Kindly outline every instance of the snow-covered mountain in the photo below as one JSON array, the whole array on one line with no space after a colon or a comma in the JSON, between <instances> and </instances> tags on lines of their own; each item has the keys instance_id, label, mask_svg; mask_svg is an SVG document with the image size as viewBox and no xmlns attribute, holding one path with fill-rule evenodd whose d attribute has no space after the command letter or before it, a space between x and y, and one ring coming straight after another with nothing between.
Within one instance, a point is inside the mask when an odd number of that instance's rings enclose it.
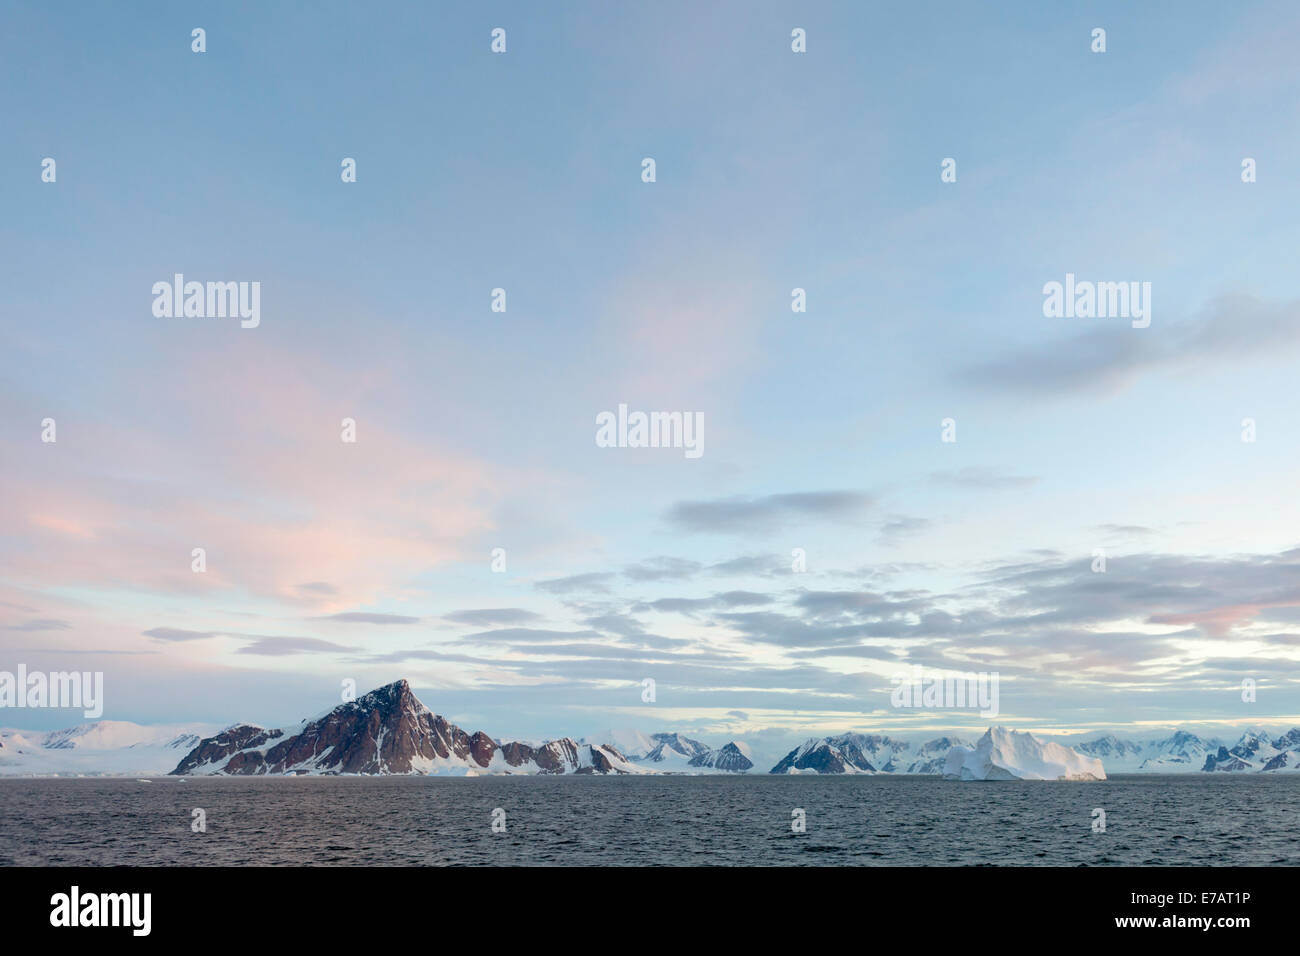
<instances>
[{"instance_id":1,"label":"snow-covered mountain","mask_svg":"<svg viewBox=\"0 0 1300 956\"><path fill-rule=\"evenodd\" d=\"M673 770L683 771L689 766L692 759L707 754L710 749L704 744L676 733L658 733L651 736L656 745L641 761L656 766L660 771Z\"/></svg>"},{"instance_id":2,"label":"snow-covered mountain","mask_svg":"<svg viewBox=\"0 0 1300 956\"><path fill-rule=\"evenodd\" d=\"M1140 736L1122 736L1114 734L1043 738L1067 746L1084 756L1099 759L1109 773L1257 772L1300 771L1300 727L1274 738L1261 730L1248 730L1232 747L1215 737L1203 738L1184 730ZM919 743L877 734L848 733L822 738L813 738L792 750L773 767L770 773L819 773L840 774L881 773L910 774L943 774L949 750L959 745L973 750L973 745L951 735Z\"/></svg>"},{"instance_id":3,"label":"snow-covered mountain","mask_svg":"<svg viewBox=\"0 0 1300 956\"><path fill-rule=\"evenodd\" d=\"M1202 770L1208 772L1295 772L1300 769L1300 728L1295 728L1273 739L1265 732L1258 730L1248 730L1231 749L1221 745L1217 751L1207 756Z\"/></svg>"},{"instance_id":4,"label":"snow-covered mountain","mask_svg":"<svg viewBox=\"0 0 1300 956\"><path fill-rule=\"evenodd\" d=\"M692 768L725 772L747 772L754 768L753 753L748 745L735 741L731 741L722 747L693 757L689 762Z\"/></svg>"},{"instance_id":5,"label":"snow-covered mountain","mask_svg":"<svg viewBox=\"0 0 1300 956\"><path fill-rule=\"evenodd\" d=\"M916 747L914 754L910 755L904 774L943 774L947 755L952 748L959 746L972 746L960 738L946 736L925 742Z\"/></svg>"},{"instance_id":6,"label":"snow-covered mountain","mask_svg":"<svg viewBox=\"0 0 1300 956\"><path fill-rule=\"evenodd\" d=\"M795 773L849 774L868 773L927 774L942 773L944 759L951 748L963 742L953 737L944 737L916 744L882 735L847 733L824 738L813 738L788 753L770 772L774 774Z\"/></svg>"},{"instance_id":7,"label":"snow-covered mountain","mask_svg":"<svg viewBox=\"0 0 1300 956\"><path fill-rule=\"evenodd\" d=\"M1293 771L1300 768L1300 728L1295 728L1274 738L1260 729L1249 729L1233 744L1215 737L1204 738L1184 730L1149 737L1123 738L1107 735L1075 743L1074 747L1082 753L1103 759L1112 773L1254 772Z\"/></svg>"},{"instance_id":8,"label":"snow-covered mountain","mask_svg":"<svg viewBox=\"0 0 1300 956\"><path fill-rule=\"evenodd\" d=\"M630 760L639 760L643 758L658 746L658 742L653 737L636 730L624 729L610 729L582 738L580 742L586 744L607 745L613 747Z\"/></svg>"},{"instance_id":9,"label":"snow-covered mountain","mask_svg":"<svg viewBox=\"0 0 1300 956\"><path fill-rule=\"evenodd\" d=\"M774 763L769 773L943 775L951 749L978 747L950 734L926 740L902 739L881 734L849 733L807 740L778 759L773 737L758 754L749 741L733 740L717 748L679 733L645 733L635 730L607 730L576 741L570 738L538 742L504 741L480 731L471 735L423 706L405 681L398 681L305 721L295 728L268 729L244 723L219 731L200 725L148 727L121 721L102 720L52 732L0 730L0 775L91 775L360 773L365 774L707 774L757 772ZM1231 772L1300 772L1300 727L1275 736L1258 728L1245 731L1235 744L1181 730L1138 736L1107 734L1045 738L1072 747L1080 756L1099 759L1110 773Z\"/></svg>"},{"instance_id":10,"label":"snow-covered mountain","mask_svg":"<svg viewBox=\"0 0 1300 956\"><path fill-rule=\"evenodd\" d=\"M1108 764L1115 765L1130 763L1137 764L1143 759L1144 745L1135 741L1122 739L1112 734L1107 734L1075 744L1075 749L1084 754L1101 759Z\"/></svg>"},{"instance_id":11,"label":"snow-covered mountain","mask_svg":"<svg viewBox=\"0 0 1300 956\"><path fill-rule=\"evenodd\" d=\"M662 733L646 734L632 730L604 732L584 738L586 742L612 747L651 773L716 773L747 772L754 768L753 753L749 746L737 741L732 741L717 749L678 733Z\"/></svg>"},{"instance_id":12,"label":"snow-covered mountain","mask_svg":"<svg viewBox=\"0 0 1300 956\"><path fill-rule=\"evenodd\" d=\"M1055 742L1041 740L1030 733L1013 731L1003 727L990 727L974 747L955 746L948 752L944 770L944 779L968 781L1049 780L1106 780L1102 761Z\"/></svg>"},{"instance_id":13,"label":"snow-covered mountain","mask_svg":"<svg viewBox=\"0 0 1300 956\"><path fill-rule=\"evenodd\" d=\"M645 772L612 747L577 743L568 737L538 745L517 742L499 743L480 730L472 735L424 707L403 679L336 707L294 731L239 724L201 742L177 764L173 774L454 774L458 775L497 774L636 773Z\"/></svg>"},{"instance_id":14,"label":"snow-covered mountain","mask_svg":"<svg viewBox=\"0 0 1300 956\"><path fill-rule=\"evenodd\" d=\"M144 776L165 774L173 768L180 757L197 745L203 735L211 733L213 728L205 725L144 726L123 721L100 720L60 730L46 732L0 730L0 776L77 776L113 775Z\"/></svg>"},{"instance_id":15,"label":"snow-covered mountain","mask_svg":"<svg viewBox=\"0 0 1300 956\"><path fill-rule=\"evenodd\" d=\"M1207 753L1220 745L1216 739L1205 740L1186 731L1178 731L1168 737L1146 742L1143 760L1136 769L1140 772L1153 772L1160 773L1194 771L1202 768Z\"/></svg>"},{"instance_id":16,"label":"snow-covered mountain","mask_svg":"<svg viewBox=\"0 0 1300 956\"><path fill-rule=\"evenodd\" d=\"M1285 734L1281 735L1272 742L1275 753L1264 762L1260 772L1295 772L1300 771L1300 728L1293 728Z\"/></svg>"}]
</instances>

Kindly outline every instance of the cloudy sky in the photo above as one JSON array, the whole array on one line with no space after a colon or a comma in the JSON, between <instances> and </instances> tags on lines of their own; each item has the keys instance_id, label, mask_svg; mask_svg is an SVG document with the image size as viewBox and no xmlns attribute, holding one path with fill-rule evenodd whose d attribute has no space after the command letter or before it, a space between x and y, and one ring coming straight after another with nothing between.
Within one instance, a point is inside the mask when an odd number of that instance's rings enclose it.
<instances>
[{"instance_id":1,"label":"cloudy sky","mask_svg":"<svg viewBox=\"0 0 1300 956\"><path fill-rule=\"evenodd\" d=\"M289 723L336 703L345 678L364 689L405 676L429 706L473 730L534 738L620 726L691 731L706 739L978 726L977 714L891 709L889 677L907 667L1000 673L1002 723L1044 731L1202 723L1277 724L1300 721L1300 424L1296 416L1300 170L1300 12L1292 3L998 4L544 4L233 5L197 12L162 3L98 9L18 1L3 32L0 149L0 669L103 670L108 719ZM261 282L261 323L153 316L151 286L173 277ZM1043 284L1065 278L1152 283L1151 322L1043 317ZM596 447L595 416L618 407L703 414L705 451ZM0 713L0 725L55 728L80 720L73 711ZM492 28L507 30L507 53L489 51ZM206 29L207 53L191 53L191 28ZM357 160L357 183L340 182L342 158ZM1090 52L1092 28L1107 29L1107 52ZM793 28L807 30L807 53L791 53ZM341 419L356 419L357 442L340 441ZM956 159L957 182L939 181L943 158ZM493 288L507 290L507 312L489 309ZM57 182L41 182L43 158L57 160ZM807 312L791 312L793 288L807 290ZM57 443L40 441L44 418L56 419Z\"/></svg>"}]
</instances>

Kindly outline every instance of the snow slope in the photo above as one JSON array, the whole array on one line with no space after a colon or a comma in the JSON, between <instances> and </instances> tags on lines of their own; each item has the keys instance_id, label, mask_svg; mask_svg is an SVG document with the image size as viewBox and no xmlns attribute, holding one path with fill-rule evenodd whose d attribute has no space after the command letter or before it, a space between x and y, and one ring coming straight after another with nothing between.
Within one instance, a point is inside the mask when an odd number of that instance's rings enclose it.
<instances>
[{"instance_id":1,"label":"snow slope","mask_svg":"<svg viewBox=\"0 0 1300 956\"><path fill-rule=\"evenodd\" d=\"M611 746L627 758L634 761L642 759L659 745L652 736L633 729L608 729L581 739L579 743Z\"/></svg>"},{"instance_id":2,"label":"snow slope","mask_svg":"<svg viewBox=\"0 0 1300 956\"><path fill-rule=\"evenodd\" d=\"M1003 727L991 727L973 748L954 746L947 755L944 772L945 779L972 781L1015 780L1105 780L1106 776L1101 760L1053 742L1040 740L1029 733L1011 731Z\"/></svg>"},{"instance_id":3,"label":"snow slope","mask_svg":"<svg viewBox=\"0 0 1300 956\"><path fill-rule=\"evenodd\" d=\"M776 774L813 772L828 774L941 774L946 755L953 746L964 743L956 737L944 737L917 743L876 734L849 733L823 738L813 738L791 751L768 772Z\"/></svg>"},{"instance_id":4,"label":"snow slope","mask_svg":"<svg viewBox=\"0 0 1300 956\"><path fill-rule=\"evenodd\" d=\"M643 772L686 774L703 774L747 772L755 768L754 752L747 745L737 741L731 741L716 749L699 741L674 732L647 734L634 730L609 730L583 738L583 742L611 747L642 768Z\"/></svg>"},{"instance_id":5,"label":"snow slope","mask_svg":"<svg viewBox=\"0 0 1300 956\"><path fill-rule=\"evenodd\" d=\"M1274 736L1262 729L1250 728L1243 732L1235 744L1213 737L1201 737L1184 729L1146 737L1124 738L1109 734L1083 740L1072 745L1081 753L1102 759L1112 773L1267 772L1293 772L1300 768L1300 727Z\"/></svg>"},{"instance_id":6,"label":"snow slope","mask_svg":"<svg viewBox=\"0 0 1300 956\"><path fill-rule=\"evenodd\" d=\"M710 750L691 759L690 764L692 769L705 771L745 773L755 768L754 753L748 745L737 741L731 741L716 750Z\"/></svg>"},{"instance_id":7,"label":"snow slope","mask_svg":"<svg viewBox=\"0 0 1300 956\"><path fill-rule=\"evenodd\" d=\"M1300 728L1293 728L1289 732L1273 739L1264 731L1253 729L1246 731L1232 748L1220 746L1215 753L1207 755L1203 770L1209 772L1295 772L1300 769Z\"/></svg>"},{"instance_id":8,"label":"snow slope","mask_svg":"<svg viewBox=\"0 0 1300 956\"><path fill-rule=\"evenodd\" d=\"M123 721L102 720L50 732L0 729L0 776L135 776L168 774L186 753L205 735L214 732L208 725L145 726Z\"/></svg>"}]
</instances>

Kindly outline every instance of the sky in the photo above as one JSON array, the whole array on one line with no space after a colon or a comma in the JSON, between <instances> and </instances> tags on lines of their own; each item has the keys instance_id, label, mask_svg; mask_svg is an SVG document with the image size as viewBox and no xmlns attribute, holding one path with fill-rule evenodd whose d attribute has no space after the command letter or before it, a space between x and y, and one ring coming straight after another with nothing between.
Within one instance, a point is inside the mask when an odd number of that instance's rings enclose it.
<instances>
[{"instance_id":1,"label":"sky","mask_svg":"<svg viewBox=\"0 0 1300 956\"><path fill-rule=\"evenodd\" d=\"M1002 724L1041 732L1300 723L1300 425L1295 414L1300 176L1300 10L1290 3L914 4L815 3L161 4L75 8L12 1L0 43L0 669L103 671L106 719L284 725L337 703L344 680L363 690L406 677L426 705L470 730L532 740L614 727L687 731L708 741L983 727L977 712L892 708L890 678L917 664L933 674L998 673ZM152 286L180 272L187 280L260 282L261 321L154 315ZM1045 317L1043 286L1066 278L1151 283L1150 320ZM702 416L703 451L598 446L596 416L619 407ZM81 722L75 710L0 712L0 725L43 730Z\"/></svg>"}]
</instances>

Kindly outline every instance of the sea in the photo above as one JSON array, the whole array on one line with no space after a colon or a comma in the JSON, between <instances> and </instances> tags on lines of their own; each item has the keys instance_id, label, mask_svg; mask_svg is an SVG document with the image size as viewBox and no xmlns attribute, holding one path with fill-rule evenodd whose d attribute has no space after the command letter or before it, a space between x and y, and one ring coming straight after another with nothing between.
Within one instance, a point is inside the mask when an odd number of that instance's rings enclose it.
<instances>
[{"instance_id":1,"label":"sea","mask_svg":"<svg viewBox=\"0 0 1300 956\"><path fill-rule=\"evenodd\" d=\"M0 865L119 866L291 865L620 866L1224 866L1300 864L1300 775L1117 775L1101 782L954 782L932 777L769 775L622 777L556 776L482 777L218 777L0 779Z\"/></svg>"}]
</instances>

